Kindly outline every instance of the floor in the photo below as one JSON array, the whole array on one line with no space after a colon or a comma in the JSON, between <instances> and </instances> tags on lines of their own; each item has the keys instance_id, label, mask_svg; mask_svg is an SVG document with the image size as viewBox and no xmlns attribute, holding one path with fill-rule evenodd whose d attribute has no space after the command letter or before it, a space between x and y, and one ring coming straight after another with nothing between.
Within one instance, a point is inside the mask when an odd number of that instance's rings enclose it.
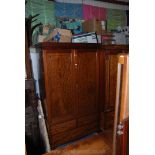
<instances>
[{"instance_id":1,"label":"floor","mask_svg":"<svg viewBox=\"0 0 155 155\"><path fill-rule=\"evenodd\" d=\"M112 155L112 132L110 131L106 131L103 133L96 133L91 136L77 141L67 145L67 146L60 147L54 150L49 153L43 154L46 155Z\"/></svg>"}]
</instances>

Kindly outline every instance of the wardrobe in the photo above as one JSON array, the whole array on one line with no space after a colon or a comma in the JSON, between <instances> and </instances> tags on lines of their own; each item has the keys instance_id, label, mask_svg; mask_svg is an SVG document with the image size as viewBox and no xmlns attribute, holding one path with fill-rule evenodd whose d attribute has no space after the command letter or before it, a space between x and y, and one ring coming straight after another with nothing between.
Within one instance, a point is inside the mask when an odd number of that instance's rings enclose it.
<instances>
[{"instance_id":1,"label":"wardrobe","mask_svg":"<svg viewBox=\"0 0 155 155\"><path fill-rule=\"evenodd\" d=\"M41 48L41 59L40 63L41 71L41 78L40 82L41 94L41 98L43 103L45 115L49 136L50 143L52 148L54 148L60 145L80 138L91 133L96 132L110 128L112 128L114 117L115 93L114 87L116 86L115 75L115 56L119 53L124 53L128 52L128 46L107 45L82 43L83 44L75 43L53 43L47 42L36 45L36 48Z\"/></svg>"}]
</instances>

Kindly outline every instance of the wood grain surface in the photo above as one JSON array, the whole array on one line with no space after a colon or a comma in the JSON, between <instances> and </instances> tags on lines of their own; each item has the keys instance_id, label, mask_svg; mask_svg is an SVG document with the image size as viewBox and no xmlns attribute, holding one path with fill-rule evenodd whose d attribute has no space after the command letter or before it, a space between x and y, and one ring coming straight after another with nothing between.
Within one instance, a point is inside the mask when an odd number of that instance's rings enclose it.
<instances>
[{"instance_id":1,"label":"wood grain surface","mask_svg":"<svg viewBox=\"0 0 155 155\"><path fill-rule=\"evenodd\" d=\"M112 132L110 131L105 131L105 132L97 134L95 134L91 136L81 140L76 141L71 144L69 144L63 147L59 147L49 153L43 154L46 155L112 155Z\"/></svg>"},{"instance_id":2,"label":"wood grain surface","mask_svg":"<svg viewBox=\"0 0 155 155\"><path fill-rule=\"evenodd\" d=\"M98 83L99 79L98 62L98 57L97 52L95 52L91 50L91 52L84 50L78 50L77 59L78 57L77 61L78 67L76 77L77 75L78 93L78 116L84 116L90 114L96 113L98 110Z\"/></svg>"},{"instance_id":3,"label":"wood grain surface","mask_svg":"<svg viewBox=\"0 0 155 155\"><path fill-rule=\"evenodd\" d=\"M46 58L44 62L45 74L46 91L47 97L48 108L49 122L53 124L62 122L70 119L74 119L75 113L75 95L74 91L73 64L73 60L71 51L63 50L64 52L59 54L59 50L54 53L48 52L45 56Z\"/></svg>"},{"instance_id":4,"label":"wood grain surface","mask_svg":"<svg viewBox=\"0 0 155 155\"><path fill-rule=\"evenodd\" d=\"M128 46L124 46L120 45L104 46L97 44L86 44L54 43L42 43L35 46L42 49L42 58L40 62L43 64L42 71L42 80L43 86L42 90L44 90L43 100L45 105L46 112L45 116L47 116L46 118L49 135L51 146L53 148L61 144L77 139L90 133L95 131L99 131L99 124L104 128L105 122L110 122L106 124L108 126L112 125L113 118L112 109L114 112L115 89L116 80L115 77L117 71L115 67L116 57L119 52L124 52L125 54L128 50ZM108 115L108 111L111 112Z\"/></svg>"}]
</instances>

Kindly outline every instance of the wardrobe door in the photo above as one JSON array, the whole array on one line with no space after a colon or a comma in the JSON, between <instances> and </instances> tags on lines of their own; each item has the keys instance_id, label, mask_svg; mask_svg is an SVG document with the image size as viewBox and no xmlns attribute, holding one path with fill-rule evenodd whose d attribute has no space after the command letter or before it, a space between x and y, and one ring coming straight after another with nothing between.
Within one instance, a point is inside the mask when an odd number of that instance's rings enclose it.
<instances>
[{"instance_id":1,"label":"wardrobe door","mask_svg":"<svg viewBox=\"0 0 155 155\"><path fill-rule=\"evenodd\" d=\"M105 121L104 128L107 129L111 129L113 128L114 118L115 101L116 95L116 90L117 74L117 70L118 56L115 54L109 54L105 55L105 97L104 114L105 114L104 117L104 123Z\"/></svg>"},{"instance_id":2,"label":"wardrobe door","mask_svg":"<svg viewBox=\"0 0 155 155\"><path fill-rule=\"evenodd\" d=\"M71 120L75 118L75 103L74 78L74 69L73 56L71 50L53 50L51 51L43 51L43 57L44 71L46 94L46 104L48 116L48 120L50 124L65 123L63 122L67 121Z\"/></svg>"},{"instance_id":3,"label":"wardrobe door","mask_svg":"<svg viewBox=\"0 0 155 155\"><path fill-rule=\"evenodd\" d=\"M88 115L95 116L91 119L97 119L97 116L94 114L98 112L98 93L99 69L98 53L97 50L78 50L77 55L77 70L76 74L77 80L76 84L78 91L78 117L80 117ZM86 120L89 121L90 121L91 124L91 120Z\"/></svg>"},{"instance_id":4,"label":"wardrobe door","mask_svg":"<svg viewBox=\"0 0 155 155\"><path fill-rule=\"evenodd\" d=\"M109 64L109 82L110 80L109 87L110 87L109 90L110 90L109 93L109 103L108 107L113 107L113 108L115 107L116 91L117 75L117 67L118 59L118 55L110 55Z\"/></svg>"},{"instance_id":5,"label":"wardrobe door","mask_svg":"<svg viewBox=\"0 0 155 155\"><path fill-rule=\"evenodd\" d=\"M129 55L127 54L120 54L118 58L117 71L118 69L117 76L117 83L115 109L115 115L113 141L113 155L129 155L129 64Z\"/></svg>"}]
</instances>

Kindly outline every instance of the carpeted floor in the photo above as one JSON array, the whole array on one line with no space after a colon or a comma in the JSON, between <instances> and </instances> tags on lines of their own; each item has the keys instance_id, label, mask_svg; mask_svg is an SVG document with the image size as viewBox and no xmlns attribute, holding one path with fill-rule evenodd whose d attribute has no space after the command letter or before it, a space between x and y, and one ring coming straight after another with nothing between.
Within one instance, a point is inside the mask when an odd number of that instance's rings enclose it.
<instances>
[{"instance_id":1,"label":"carpeted floor","mask_svg":"<svg viewBox=\"0 0 155 155\"><path fill-rule=\"evenodd\" d=\"M49 153L43 154L46 155L112 155L112 133L111 131L107 131L103 133L97 133L92 135L92 136L79 140L67 145L62 147L58 147L58 148L54 150Z\"/></svg>"}]
</instances>

